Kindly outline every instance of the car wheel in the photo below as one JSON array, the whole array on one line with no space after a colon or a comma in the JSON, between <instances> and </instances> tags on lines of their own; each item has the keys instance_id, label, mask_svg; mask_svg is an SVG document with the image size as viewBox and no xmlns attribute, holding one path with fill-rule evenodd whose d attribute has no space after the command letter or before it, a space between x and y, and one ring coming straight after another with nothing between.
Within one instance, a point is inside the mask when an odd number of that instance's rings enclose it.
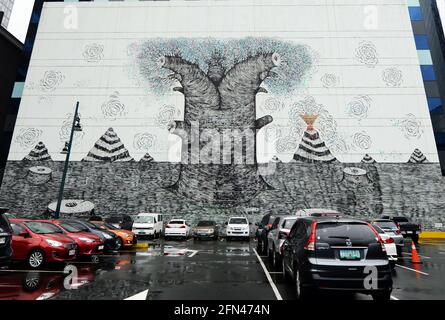
<instances>
[{"instance_id":1,"label":"car wheel","mask_svg":"<svg viewBox=\"0 0 445 320\"><path fill-rule=\"evenodd\" d=\"M389 301L391 298L391 291L387 290L387 291L378 292L373 294L372 295L373 300L376 301Z\"/></svg>"},{"instance_id":2,"label":"car wheel","mask_svg":"<svg viewBox=\"0 0 445 320\"><path fill-rule=\"evenodd\" d=\"M272 259L272 263L274 268L278 268L280 264L280 257L277 253L275 248L274 246L273 251L272 255L273 255Z\"/></svg>"},{"instance_id":3,"label":"car wheel","mask_svg":"<svg viewBox=\"0 0 445 320\"><path fill-rule=\"evenodd\" d=\"M38 289L39 286L41 282L41 276L39 272L30 272L28 273L27 273L23 283L23 287L26 292L32 292Z\"/></svg>"},{"instance_id":4,"label":"car wheel","mask_svg":"<svg viewBox=\"0 0 445 320\"><path fill-rule=\"evenodd\" d=\"M267 257L270 263L273 263L273 253L271 249L267 248Z\"/></svg>"},{"instance_id":5,"label":"car wheel","mask_svg":"<svg viewBox=\"0 0 445 320\"><path fill-rule=\"evenodd\" d=\"M96 255L92 255L91 258L91 262L94 263L99 263L99 257Z\"/></svg>"},{"instance_id":6,"label":"car wheel","mask_svg":"<svg viewBox=\"0 0 445 320\"><path fill-rule=\"evenodd\" d=\"M121 238L118 238L116 244L116 250L120 250L122 248L123 244L123 242Z\"/></svg>"},{"instance_id":7,"label":"car wheel","mask_svg":"<svg viewBox=\"0 0 445 320\"><path fill-rule=\"evenodd\" d=\"M45 260L45 256L43 251L41 250L33 250L28 257L27 263L28 261L28 266L33 269L37 269L41 267L44 264Z\"/></svg>"},{"instance_id":8,"label":"car wheel","mask_svg":"<svg viewBox=\"0 0 445 320\"><path fill-rule=\"evenodd\" d=\"M309 289L303 286L301 280L301 275L299 270L297 268L294 272L294 278L296 290L296 299L298 300L302 300L308 298L309 293Z\"/></svg>"}]
</instances>

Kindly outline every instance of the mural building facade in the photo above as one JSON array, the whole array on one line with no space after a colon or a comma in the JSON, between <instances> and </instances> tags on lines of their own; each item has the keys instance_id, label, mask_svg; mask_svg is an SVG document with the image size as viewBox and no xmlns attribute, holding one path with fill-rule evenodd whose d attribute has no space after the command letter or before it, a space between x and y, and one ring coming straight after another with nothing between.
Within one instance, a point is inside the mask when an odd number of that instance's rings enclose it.
<instances>
[{"instance_id":1,"label":"mural building facade","mask_svg":"<svg viewBox=\"0 0 445 320\"><path fill-rule=\"evenodd\" d=\"M304 208L324 207L338 210L350 216L371 218L383 215L404 215L422 223L426 229L442 229L445 192L421 71L406 1L335 1L282 1L146 2L51 3L44 5L20 107L1 191L0 204L19 216L40 217L54 210L66 155L59 153L69 139L76 102L80 103L81 132L75 132L61 215L84 216L94 212L103 216L146 212L158 212L191 220L208 217L223 221L230 215L248 215L256 218L269 212L288 214Z\"/></svg>"}]
</instances>

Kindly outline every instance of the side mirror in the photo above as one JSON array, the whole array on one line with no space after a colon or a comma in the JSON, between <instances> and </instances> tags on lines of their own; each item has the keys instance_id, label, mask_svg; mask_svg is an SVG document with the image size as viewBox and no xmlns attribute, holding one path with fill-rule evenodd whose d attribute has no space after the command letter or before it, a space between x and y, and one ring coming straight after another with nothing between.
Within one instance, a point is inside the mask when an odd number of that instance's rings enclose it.
<instances>
[{"instance_id":1,"label":"side mirror","mask_svg":"<svg viewBox=\"0 0 445 320\"><path fill-rule=\"evenodd\" d=\"M251 221L250 223L249 221L249 225L252 225Z\"/></svg>"},{"instance_id":2,"label":"side mirror","mask_svg":"<svg viewBox=\"0 0 445 320\"><path fill-rule=\"evenodd\" d=\"M228 224L228 222L225 222L226 227Z\"/></svg>"},{"instance_id":3,"label":"side mirror","mask_svg":"<svg viewBox=\"0 0 445 320\"><path fill-rule=\"evenodd\" d=\"M24 238L28 238L30 236L28 232L26 231L22 231L17 235Z\"/></svg>"}]
</instances>

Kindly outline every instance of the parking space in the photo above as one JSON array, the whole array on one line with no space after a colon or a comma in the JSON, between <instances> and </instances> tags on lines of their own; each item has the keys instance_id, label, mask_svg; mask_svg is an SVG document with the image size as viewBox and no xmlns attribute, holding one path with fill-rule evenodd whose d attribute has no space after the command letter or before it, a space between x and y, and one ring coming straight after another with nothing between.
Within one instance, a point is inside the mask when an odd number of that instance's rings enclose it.
<instances>
[{"instance_id":1,"label":"parking space","mask_svg":"<svg viewBox=\"0 0 445 320\"><path fill-rule=\"evenodd\" d=\"M28 270L20 265L14 265L10 270L0 270L0 299L105 299L192 300L200 299L209 300L239 299L258 300L295 300L295 288L292 283L284 281L281 271L273 268L266 257L259 256L255 250L256 242L227 241L223 240L213 241L171 241L158 240L148 242L148 248L140 249L129 249L104 255L99 263L78 262L67 265L57 265L37 271ZM445 269L445 241L423 241L418 248L423 264L412 264L410 253L410 242L406 246L393 274L394 283L393 300L415 299L445 299L443 288L445 281L442 276ZM321 293L313 298L364 300L372 299L365 295L354 295Z\"/></svg>"}]
</instances>

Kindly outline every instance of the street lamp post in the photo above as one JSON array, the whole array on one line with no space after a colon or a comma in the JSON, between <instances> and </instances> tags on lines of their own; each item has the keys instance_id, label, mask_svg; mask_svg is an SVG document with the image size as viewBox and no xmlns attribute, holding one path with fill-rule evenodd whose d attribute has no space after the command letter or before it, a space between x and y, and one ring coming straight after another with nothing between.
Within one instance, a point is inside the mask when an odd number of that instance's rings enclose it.
<instances>
[{"instance_id":1,"label":"street lamp post","mask_svg":"<svg viewBox=\"0 0 445 320\"><path fill-rule=\"evenodd\" d=\"M65 160L63 173L60 187L55 214L55 219L59 219L60 216L61 202L62 204L65 183L68 169L70 157L72 145L75 130L76 131L82 131L82 128L80 124L80 119L78 115L79 103L77 101L74 117L70 134L70 138L69 142L66 142L64 147L61 153L67 155Z\"/></svg>"}]
</instances>

